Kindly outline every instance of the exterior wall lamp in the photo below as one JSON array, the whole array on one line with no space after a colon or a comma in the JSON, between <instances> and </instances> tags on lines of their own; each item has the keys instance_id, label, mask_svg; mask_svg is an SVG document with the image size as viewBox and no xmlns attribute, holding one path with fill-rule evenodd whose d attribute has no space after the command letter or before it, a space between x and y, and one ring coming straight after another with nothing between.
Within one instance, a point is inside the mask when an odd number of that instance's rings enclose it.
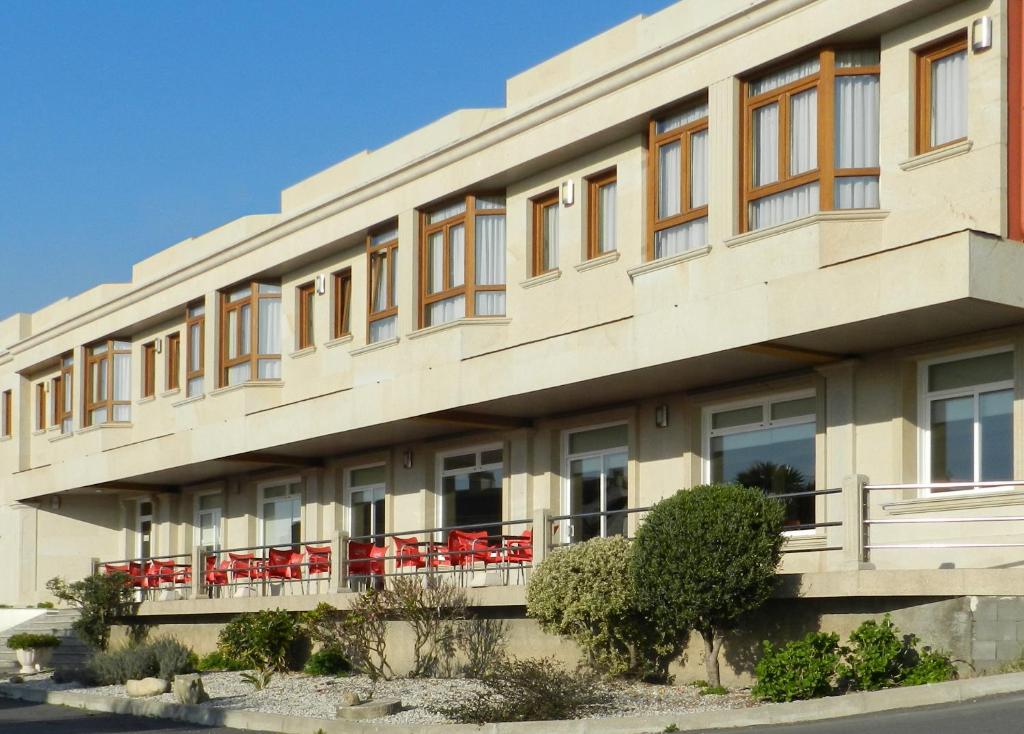
<instances>
[{"instance_id":1,"label":"exterior wall lamp","mask_svg":"<svg viewBox=\"0 0 1024 734\"><path fill-rule=\"evenodd\" d=\"M326 275L322 274L318 274L316 277L315 282L316 293L320 295L325 295L327 288L327 280Z\"/></svg>"},{"instance_id":2,"label":"exterior wall lamp","mask_svg":"<svg viewBox=\"0 0 1024 734\"><path fill-rule=\"evenodd\" d=\"M667 404L661 404L656 407L655 414L655 424L657 428L666 428L669 424L669 409Z\"/></svg>"},{"instance_id":3,"label":"exterior wall lamp","mask_svg":"<svg viewBox=\"0 0 1024 734\"><path fill-rule=\"evenodd\" d=\"M977 53L991 48L993 41L993 24L991 16L983 16L974 20L972 24L972 50Z\"/></svg>"},{"instance_id":4,"label":"exterior wall lamp","mask_svg":"<svg viewBox=\"0 0 1024 734\"><path fill-rule=\"evenodd\" d=\"M571 178L562 182L561 187L561 199L563 206L571 206L574 202L574 182Z\"/></svg>"},{"instance_id":5,"label":"exterior wall lamp","mask_svg":"<svg viewBox=\"0 0 1024 734\"><path fill-rule=\"evenodd\" d=\"M403 453L403 460L402 464L405 469L411 469L413 466L413 451L410 449L406 449Z\"/></svg>"}]
</instances>

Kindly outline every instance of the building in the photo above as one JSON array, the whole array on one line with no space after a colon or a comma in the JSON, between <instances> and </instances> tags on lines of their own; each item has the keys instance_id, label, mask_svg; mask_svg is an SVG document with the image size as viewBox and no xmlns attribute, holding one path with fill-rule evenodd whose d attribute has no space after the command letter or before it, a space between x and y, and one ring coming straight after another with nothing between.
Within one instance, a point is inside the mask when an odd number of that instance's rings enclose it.
<instances>
[{"instance_id":1,"label":"building","mask_svg":"<svg viewBox=\"0 0 1024 734\"><path fill-rule=\"evenodd\" d=\"M774 626L849 625L858 614L898 609L918 632L982 667L1019 654L1024 554L1024 271L1021 133L1023 20L1021 0L684 0L650 17L637 17L507 81L505 108L458 111L379 150L361 153L283 191L279 213L248 216L171 247L134 266L130 283L105 285L0 323L0 552L9 562L0 601L26 604L46 598L45 581L139 558L175 561L139 613L168 626L215 625L241 609L346 604L352 537L446 541L439 528L487 526L491 535L533 532L535 560L560 543L634 530L646 505L703 481L738 480L790 496L784 576ZM240 579L222 590L182 568L223 560L227 549L290 548L308 560L305 545L325 549L318 582ZM481 570L457 575L473 585L476 602L522 616L524 566L488 572ZM741 654L727 661L743 673Z\"/></svg>"}]
</instances>

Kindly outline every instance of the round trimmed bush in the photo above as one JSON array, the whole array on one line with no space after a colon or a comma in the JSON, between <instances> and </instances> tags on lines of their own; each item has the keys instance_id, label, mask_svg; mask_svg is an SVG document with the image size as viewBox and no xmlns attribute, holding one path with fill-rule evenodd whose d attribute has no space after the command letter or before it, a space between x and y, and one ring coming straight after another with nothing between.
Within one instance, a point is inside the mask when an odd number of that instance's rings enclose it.
<instances>
[{"instance_id":1,"label":"round trimmed bush","mask_svg":"<svg viewBox=\"0 0 1024 734\"><path fill-rule=\"evenodd\" d=\"M19 633L10 637L7 642L7 647L14 650L54 648L61 644L59 639L55 636L51 634Z\"/></svg>"}]
</instances>

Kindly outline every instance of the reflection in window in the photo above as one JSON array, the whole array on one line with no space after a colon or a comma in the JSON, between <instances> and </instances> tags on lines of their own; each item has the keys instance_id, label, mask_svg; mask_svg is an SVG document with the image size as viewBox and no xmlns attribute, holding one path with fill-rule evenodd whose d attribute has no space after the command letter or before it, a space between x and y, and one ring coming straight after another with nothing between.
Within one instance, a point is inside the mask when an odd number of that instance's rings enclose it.
<instances>
[{"instance_id":1,"label":"reflection in window","mask_svg":"<svg viewBox=\"0 0 1024 734\"><path fill-rule=\"evenodd\" d=\"M502 529L498 524L502 518L503 449L495 448L442 457L441 473L441 525L446 528L457 527L469 530L484 529L492 536L500 536Z\"/></svg>"},{"instance_id":2,"label":"reflection in window","mask_svg":"<svg viewBox=\"0 0 1024 734\"><path fill-rule=\"evenodd\" d=\"M577 517L571 521L571 538L577 542L592 538L626 534L627 515L621 511L628 508L628 429L626 423L618 425L570 433L568 445L568 513Z\"/></svg>"}]
</instances>

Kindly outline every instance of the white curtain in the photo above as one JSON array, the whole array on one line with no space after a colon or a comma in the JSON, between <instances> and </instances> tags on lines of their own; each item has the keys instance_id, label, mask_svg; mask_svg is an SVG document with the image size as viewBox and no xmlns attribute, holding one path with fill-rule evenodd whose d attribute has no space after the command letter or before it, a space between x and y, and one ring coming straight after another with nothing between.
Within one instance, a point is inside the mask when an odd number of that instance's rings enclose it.
<instances>
[{"instance_id":1,"label":"white curtain","mask_svg":"<svg viewBox=\"0 0 1024 734\"><path fill-rule=\"evenodd\" d=\"M835 169L874 167L879 166L879 78L873 75L843 76L836 79L835 149ZM879 208L878 178L874 176L846 177L836 177L834 189L834 206L838 209L863 208Z\"/></svg>"},{"instance_id":2,"label":"white curtain","mask_svg":"<svg viewBox=\"0 0 1024 734\"><path fill-rule=\"evenodd\" d=\"M655 237L655 259L670 257L707 245L707 218L703 217L664 230L658 231Z\"/></svg>"},{"instance_id":3,"label":"white curtain","mask_svg":"<svg viewBox=\"0 0 1024 734\"><path fill-rule=\"evenodd\" d=\"M187 397L192 397L201 394L203 391L203 377L195 377L188 380L187 387Z\"/></svg>"},{"instance_id":4,"label":"white curtain","mask_svg":"<svg viewBox=\"0 0 1024 734\"><path fill-rule=\"evenodd\" d=\"M251 351L251 305L247 304L238 309L239 317L239 327L241 331L240 343L241 354L249 354Z\"/></svg>"},{"instance_id":5,"label":"white curtain","mask_svg":"<svg viewBox=\"0 0 1024 734\"><path fill-rule=\"evenodd\" d=\"M597 239L598 255L616 250L616 194L617 186L616 182L612 182L599 188L597 200L598 211L597 224L598 228Z\"/></svg>"},{"instance_id":6,"label":"white curtain","mask_svg":"<svg viewBox=\"0 0 1024 734\"><path fill-rule=\"evenodd\" d=\"M477 197L475 200L476 209L481 210L489 210L504 209L506 205L505 198L500 196L488 196L484 197Z\"/></svg>"},{"instance_id":7,"label":"white curtain","mask_svg":"<svg viewBox=\"0 0 1024 734\"><path fill-rule=\"evenodd\" d=\"M131 401L131 354L113 354L113 360L114 379L113 386L113 400L118 401ZM128 422L131 418L131 405L115 405L113 411L113 422Z\"/></svg>"},{"instance_id":8,"label":"white curtain","mask_svg":"<svg viewBox=\"0 0 1024 734\"><path fill-rule=\"evenodd\" d=\"M258 346L259 354L278 354L282 351L280 345L281 329L281 303L279 298L261 298L259 302L258 327Z\"/></svg>"},{"instance_id":9,"label":"white curtain","mask_svg":"<svg viewBox=\"0 0 1024 734\"><path fill-rule=\"evenodd\" d=\"M270 359L259 359L257 365L258 375L258 379L264 380L271 379L281 379L281 362L280 358L272 358Z\"/></svg>"},{"instance_id":10,"label":"white curtain","mask_svg":"<svg viewBox=\"0 0 1024 734\"><path fill-rule=\"evenodd\" d=\"M661 119L656 124L656 134L660 134L686 125L692 122L708 117L708 104L700 104L690 108Z\"/></svg>"},{"instance_id":11,"label":"white curtain","mask_svg":"<svg viewBox=\"0 0 1024 734\"><path fill-rule=\"evenodd\" d=\"M434 293L439 292L444 289L443 280L444 273L443 268L443 261L444 255L443 246L444 232L440 231L430 235L428 239L428 293Z\"/></svg>"},{"instance_id":12,"label":"white curtain","mask_svg":"<svg viewBox=\"0 0 1024 734\"><path fill-rule=\"evenodd\" d=\"M863 176L861 177L839 177L835 178L834 196L835 200L834 205L836 209L854 209L879 208L879 197L878 178L874 176Z\"/></svg>"},{"instance_id":13,"label":"white curtain","mask_svg":"<svg viewBox=\"0 0 1024 734\"><path fill-rule=\"evenodd\" d=\"M373 297L372 310L375 312L386 309L388 305L388 285L387 258L384 253L374 254L373 265L374 269L373 274L374 279L373 288Z\"/></svg>"},{"instance_id":14,"label":"white curtain","mask_svg":"<svg viewBox=\"0 0 1024 734\"><path fill-rule=\"evenodd\" d=\"M394 241L398 239L398 232L397 227L379 232L371 237L371 246L374 246Z\"/></svg>"},{"instance_id":15,"label":"white curtain","mask_svg":"<svg viewBox=\"0 0 1024 734\"><path fill-rule=\"evenodd\" d=\"M248 381L251 376L251 363L247 361L243 363L232 366L228 368L228 384L233 385Z\"/></svg>"},{"instance_id":16,"label":"white curtain","mask_svg":"<svg viewBox=\"0 0 1024 734\"><path fill-rule=\"evenodd\" d=\"M465 212L466 208L465 198L460 200L450 203L439 209L435 210L428 215L428 223L436 223Z\"/></svg>"},{"instance_id":17,"label":"white curtain","mask_svg":"<svg viewBox=\"0 0 1024 734\"><path fill-rule=\"evenodd\" d=\"M475 277L477 285L501 285L506 283L506 224L504 215L476 216L475 227Z\"/></svg>"},{"instance_id":18,"label":"white curtain","mask_svg":"<svg viewBox=\"0 0 1024 734\"><path fill-rule=\"evenodd\" d=\"M967 56L965 50L934 61L931 66L931 145L936 146L965 137L967 133L967 79L966 72Z\"/></svg>"},{"instance_id":19,"label":"white curtain","mask_svg":"<svg viewBox=\"0 0 1024 734\"><path fill-rule=\"evenodd\" d=\"M816 56L800 63L772 73L751 82L748 88L748 95L753 97L780 87L818 72L820 67L820 59Z\"/></svg>"},{"instance_id":20,"label":"white curtain","mask_svg":"<svg viewBox=\"0 0 1024 734\"><path fill-rule=\"evenodd\" d=\"M543 233L544 241L543 263L545 270L557 269L559 260L558 221L558 214L559 204L546 207L543 211Z\"/></svg>"},{"instance_id":21,"label":"white curtain","mask_svg":"<svg viewBox=\"0 0 1024 734\"><path fill-rule=\"evenodd\" d=\"M505 292L501 291L482 291L475 294L475 312L477 316L505 316Z\"/></svg>"},{"instance_id":22,"label":"white curtain","mask_svg":"<svg viewBox=\"0 0 1024 734\"><path fill-rule=\"evenodd\" d=\"M680 186L681 180L680 168L681 164L681 149L679 141L675 141L659 147L659 185L658 218L661 219L679 214L681 198Z\"/></svg>"},{"instance_id":23,"label":"white curtain","mask_svg":"<svg viewBox=\"0 0 1024 734\"><path fill-rule=\"evenodd\" d=\"M789 173L795 175L815 169L817 165L817 89L812 89L795 95L790 98L790 128L789 132L790 150Z\"/></svg>"},{"instance_id":24,"label":"white curtain","mask_svg":"<svg viewBox=\"0 0 1024 734\"><path fill-rule=\"evenodd\" d=\"M428 326L446 323L461 318L465 317L465 297L462 295L457 296L433 303L428 308Z\"/></svg>"},{"instance_id":25,"label":"white curtain","mask_svg":"<svg viewBox=\"0 0 1024 734\"><path fill-rule=\"evenodd\" d=\"M201 350L200 335L201 330L200 324L196 323L189 326L188 349L188 370L192 372L197 371L201 368L200 359Z\"/></svg>"},{"instance_id":26,"label":"white curtain","mask_svg":"<svg viewBox=\"0 0 1024 734\"><path fill-rule=\"evenodd\" d=\"M754 230L773 226L818 212L820 207L820 192L818 183L814 182L750 202L749 218L750 229Z\"/></svg>"},{"instance_id":27,"label":"white curtain","mask_svg":"<svg viewBox=\"0 0 1024 734\"><path fill-rule=\"evenodd\" d=\"M835 66L838 68L852 68L866 66L874 66L880 64L880 53L878 49L850 49L848 50L837 50L835 53Z\"/></svg>"},{"instance_id":28,"label":"white curtain","mask_svg":"<svg viewBox=\"0 0 1024 734\"><path fill-rule=\"evenodd\" d=\"M760 186L777 181L779 176L778 148L779 144L779 108L777 102L754 110L752 118L753 136L753 186Z\"/></svg>"},{"instance_id":29,"label":"white curtain","mask_svg":"<svg viewBox=\"0 0 1024 734\"><path fill-rule=\"evenodd\" d=\"M460 224L449 229L449 263L450 271L449 276L451 287L458 287L464 285L465 279L465 225Z\"/></svg>"},{"instance_id":30,"label":"white curtain","mask_svg":"<svg viewBox=\"0 0 1024 734\"><path fill-rule=\"evenodd\" d=\"M397 335L397 316L392 316L385 319L379 319L370 323L370 337L369 341L372 343L393 338Z\"/></svg>"},{"instance_id":31,"label":"white curtain","mask_svg":"<svg viewBox=\"0 0 1024 734\"><path fill-rule=\"evenodd\" d=\"M690 157L690 180L691 184L690 199L690 207L695 208L708 205L708 131L704 130L692 135L690 141L691 146Z\"/></svg>"}]
</instances>

